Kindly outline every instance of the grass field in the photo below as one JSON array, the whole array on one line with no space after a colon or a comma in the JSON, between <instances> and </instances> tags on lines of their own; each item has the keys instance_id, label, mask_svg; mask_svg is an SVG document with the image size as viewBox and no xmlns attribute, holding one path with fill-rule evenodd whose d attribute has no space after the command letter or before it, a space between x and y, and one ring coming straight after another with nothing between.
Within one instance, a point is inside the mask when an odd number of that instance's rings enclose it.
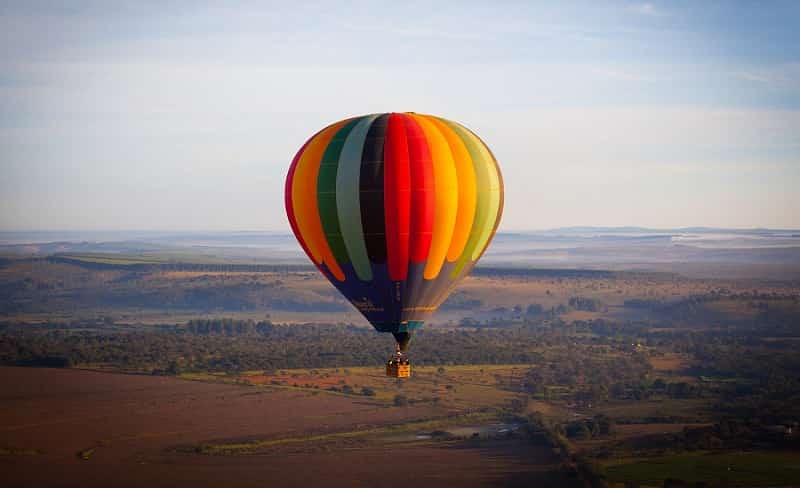
<instances>
[{"instance_id":1,"label":"grass field","mask_svg":"<svg viewBox=\"0 0 800 488\"><path fill-rule=\"evenodd\" d=\"M127 266L141 264L152 264L173 263L177 262L191 264L227 264L228 261L212 256L196 254L190 254L178 252L170 252L160 251L152 253L130 254L121 253L117 254L113 253L70 253L60 254L59 257L65 259L89 263L107 264L121 266Z\"/></svg>"},{"instance_id":2,"label":"grass field","mask_svg":"<svg viewBox=\"0 0 800 488\"><path fill-rule=\"evenodd\" d=\"M344 391L353 391L346 396L363 395L365 387L373 392L367 397L374 401L391 404L397 395L403 396L409 404L429 404L451 409L468 409L473 410L490 407L499 408L508 405L520 395L507 387L520 379L527 366L523 365L461 365L444 367L424 366L412 366L413 380L397 380L385 376L381 366L338 368L298 369L276 371L267 375L257 370L232 377L221 374L184 374L183 378L204 381L242 383L272 387L304 390L337 395Z\"/></svg>"},{"instance_id":3,"label":"grass field","mask_svg":"<svg viewBox=\"0 0 800 488\"><path fill-rule=\"evenodd\" d=\"M712 484L725 483L729 486L745 487L796 486L800 480L800 453L764 453L742 452L740 453L704 453L671 455L654 458L636 460L628 463L607 466L607 474L612 481L633 481L649 486L661 486L667 477L695 483L704 482Z\"/></svg>"},{"instance_id":4,"label":"grass field","mask_svg":"<svg viewBox=\"0 0 800 488\"><path fill-rule=\"evenodd\" d=\"M155 264L167 262L169 260L164 256L156 256L132 255L103 253L105 254L65 254L60 257L71 260L89 263L111 264L113 265L126 266L136 264Z\"/></svg>"},{"instance_id":5,"label":"grass field","mask_svg":"<svg viewBox=\"0 0 800 488\"><path fill-rule=\"evenodd\" d=\"M708 413L709 403L706 399L659 399L634 402L615 401L598 407L597 411L618 419L629 419L633 420L651 417L684 417L688 420L703 421L703 417Z\"/></svg>"},{"instance_id":6,"label":"grass field","mask_svg":"<svg viewBox=\"0 0 800 488\"><path fill-rule=\"evenodd\" d=\"M404 433L423 432L444 429L451 426L458 426L467 423L481 423L494 420L492 414L465 414L461 415L449 415L438 418L406 421L400 424L389 425L377 427L363 427L358 429L297 436L227 442L205 443L190 447L191 452L212 455L229 455L260 454L271 448L281 448L289 445L313 443L317 445L345 440L373 441L379 445L389 435L395 436Z\"/></svg>"}]
</instances>

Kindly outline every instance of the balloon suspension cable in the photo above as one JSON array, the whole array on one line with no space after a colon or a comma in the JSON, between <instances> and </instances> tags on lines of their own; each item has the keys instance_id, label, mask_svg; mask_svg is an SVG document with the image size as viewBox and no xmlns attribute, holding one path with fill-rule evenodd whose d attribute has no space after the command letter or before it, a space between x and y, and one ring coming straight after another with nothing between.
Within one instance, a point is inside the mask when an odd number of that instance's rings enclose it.
<instances>
[{"instance_id":1,"label":"balloon suspension cable","mask_svg":"<svg viewBox=\"0 0 800 488\"><path fill-rule=\"evenodd\" d=\"M396 340L395 351L391 359L393 361L397 364L409 364L409 361L407 353L409 344L411 337L411 333L407 332L397 332L393 334Z\"/></svg>"},{"instance_id":2,"label":"balloon suspension cable","mask_svg":"<svg viewBox=\"0 0 800 488\"><path fill-rule=\"evenodd\" d=\"M409 344L411 339L411 332L394 332L393 335L397 343L396 346L397 353L403 354L407 354Z\"/></svg>"}]
</instances>

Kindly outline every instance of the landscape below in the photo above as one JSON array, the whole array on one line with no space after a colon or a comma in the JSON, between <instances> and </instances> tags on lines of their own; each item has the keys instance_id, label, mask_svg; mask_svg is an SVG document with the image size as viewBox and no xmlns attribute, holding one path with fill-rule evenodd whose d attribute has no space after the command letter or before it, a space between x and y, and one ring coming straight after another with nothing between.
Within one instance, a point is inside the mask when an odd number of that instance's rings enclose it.
<instances>
[{"instance_id":1,"label":"landscape below","mask_svg":"<svg viewBox=\"0 0 800 488\"><path fill-rule=\"evenodd\" d=\"M280 479L286 485L362 483L391 486L413 481L426 486L446 479L458 485L621 486L678 486L679 482L726 486L794 486L800 484L800 354L800 282L790 277L701 277L658 271L482 267L466 280L411 343L413 377L405 382L385 377L381 371L394 339L371 329L314 269L289 263L243 263L90 253L49 255L6 255L0 266L0 459L9 486L72 484L100 486L115 473L126 472L120 484L170 483L219 484L221 478L242 486ZM397 479L397 464L408 465L408 474Z\"/></svg>"}]
</instances>

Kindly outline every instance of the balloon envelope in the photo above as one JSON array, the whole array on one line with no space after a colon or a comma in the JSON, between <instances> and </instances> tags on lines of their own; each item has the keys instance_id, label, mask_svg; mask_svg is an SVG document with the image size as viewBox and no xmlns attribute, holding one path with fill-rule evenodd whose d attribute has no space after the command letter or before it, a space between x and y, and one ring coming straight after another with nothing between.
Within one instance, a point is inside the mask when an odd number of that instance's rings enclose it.
<instances>
[{"instance_id":1,"label":"balloon envelope","mask_svg":"<svg viewBox=\"0 0 800 488\"><path fill-rule=\"evenodd\" d=\"M328 126L310 138L294 157L286 179L285 196L286 210L293 232L309 257L332 283L367 319L377 330L402 335L418 328L448 296L457 282L469 273L490 242L500 221L503 205L503 181L494 155L478 136L458 123L434 116L411 113L384 113L350 118Z\"/></svg>"}]
</instances>

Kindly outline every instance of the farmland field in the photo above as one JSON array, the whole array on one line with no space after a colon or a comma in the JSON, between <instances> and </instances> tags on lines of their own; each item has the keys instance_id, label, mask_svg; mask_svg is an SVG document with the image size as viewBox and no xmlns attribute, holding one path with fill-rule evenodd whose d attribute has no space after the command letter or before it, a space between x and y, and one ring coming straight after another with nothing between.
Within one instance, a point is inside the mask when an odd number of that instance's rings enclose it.
<instances>
[{"instance_id":1,"label":"farmland field","mask_svg":"<svg viewBox=\"0 0 800 488\"><path fill-rule=\"evenodd\" d=\"M551 472L557 462L548 449L515 439L443 440L398 440L386 434L423 432L481 420L478 416L459 418L460 411L444 406L413 404L396 407L382 400L331 394L308 389L274 388L70 370L0 368L0 464L4 473L4 486L106 486L111 478L116 486L192 484L199 486L251 486L275 483L288 486L368 484L374 486L400 486L410 479L429 485L442 478L464 487L497 484L557 483L560 475ZM251 445L261 440L261 449L212 449L216 446Z\"/></svg>"},{"instance_id":2,"label":"farmland field","mask_svg":"<svg viewBox=\"0 0 800 488\"><path fill-rule=\"evenodd\" d=\"M607 469L610 479L618 481L633 481L650 486L661 486L661 481L667 478L679 479L693 483L702 482L734 487L758 487L795 486L800 476L800 455L796 452L758 453L753 452L721 453L704 453L671 455L654 458L641 459L630 462L610 465Z\"/></svg>"}]
</instances>

